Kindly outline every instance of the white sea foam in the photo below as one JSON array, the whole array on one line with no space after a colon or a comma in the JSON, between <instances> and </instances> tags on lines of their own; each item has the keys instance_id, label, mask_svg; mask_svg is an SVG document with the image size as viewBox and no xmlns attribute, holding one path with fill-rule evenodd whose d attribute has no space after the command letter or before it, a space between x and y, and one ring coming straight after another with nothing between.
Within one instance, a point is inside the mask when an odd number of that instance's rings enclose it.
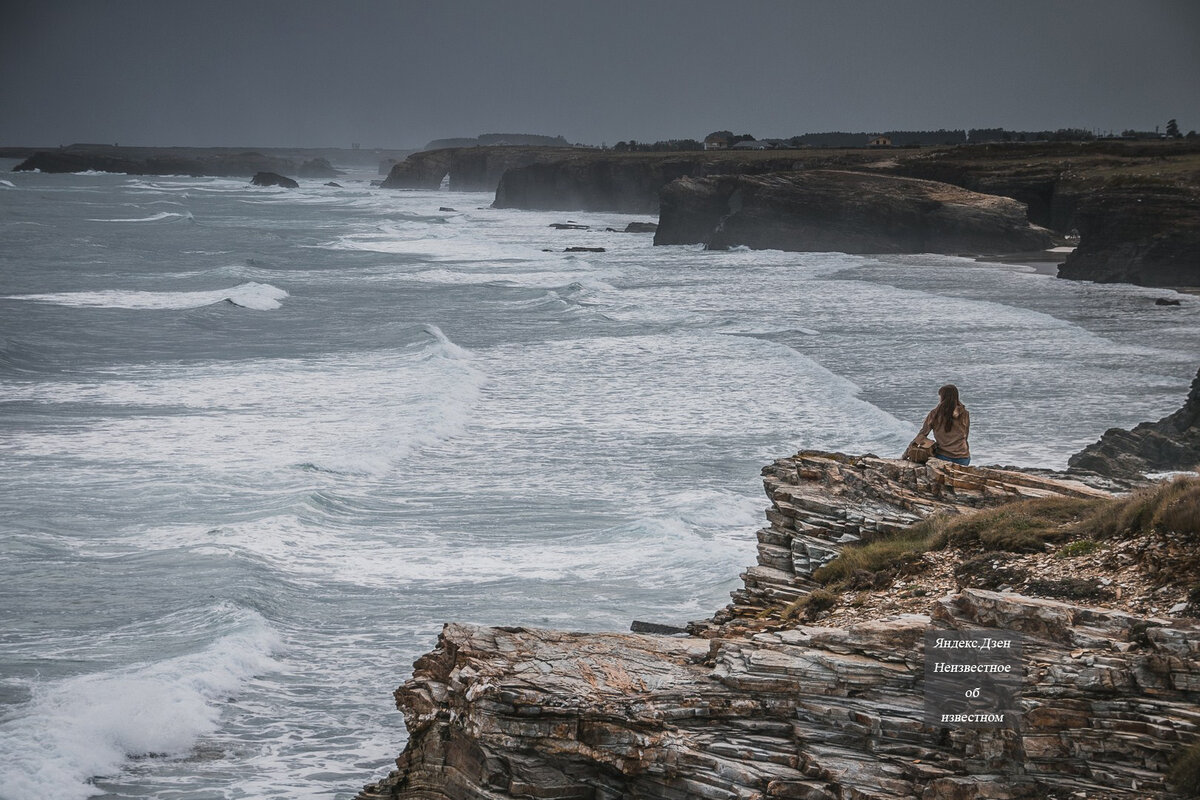
<instances>
[{"instance_id":1,"label":"white sea foam","mask_svg":"<svg viewBox=\"0 0 1200 800\"><path fill-rule=\"evenodd\" d=\"M182 292L157 292L122 290L16 295L7 296L3 299L23 300L75 307L93 307L123 309L174 310L198 308L227 301L234 305L253 310L273 310L281 307L281 300L289 296L288 292L273 285L254 282L248 282L228 289Z\"/></svg>"},{"instance_id":2,"label":"white sea foam","mask_svg":"<svg viewBox=\"0 0 1200 800\"><path fill-rule=\"evenodd\" d=\"M310 465L328 472L349 475L385 475L424 448L440 445L463 432L487 376L470 352L449 340L435 325L424 328L431 340L393 351L343 354L306 360L270 359L188 366L154 366L127 372L122 380L100 380L94 383L70 382L11 388L11 396L41 402L91 402L106 405L156 405L187 409L187 413L97 419L80 429L47 435L19 435L7 440L12 452L42 455L84 453L95 459L129 459L134 452L141 463L193 468L219 482L263 481L267 473L293 474L298 465Z\"/></svg>"},{"instance_id":3,"label":"white sea foam","mask_svg":"<svg viewBox=\"0 0 1200 800\"><path fill-rule=\"evenodd\" d=\"M185 753L200 738L216 729L222 703L253 677L278 668L271 655L281 647L279 637L259 614L243 610L237 629L196 653L33 686L33 699L11 711L0 724L0 799L27 800L51 793L66 800L77 800L104 792L87 781L96 776L112 776L132 755Z\"/></svg>"},{"instance_id":4,"label":"white sea foam","mask_svg":"<svg viewBox=\"0 0 1200 800\"><path fill-rule=\"evenodd\" d=\"M179 212L161 212L147 217L136 218L96 219L90 219L88 220L94 222L117 223L128 223L151 222L183 220L195 221L193 215L189 212L177 213Z\"/></svg>"},{"instance_id":5,"label":"white sea foam","mask_svg":"<svg viewBox=\"0 0 1200 800\"><path fill-rule=\"evenodd\" d=\"M16 185L12 182L4 179L0 179L0 186L7 188L16 188Z\"/></svg>"}]
</instances>

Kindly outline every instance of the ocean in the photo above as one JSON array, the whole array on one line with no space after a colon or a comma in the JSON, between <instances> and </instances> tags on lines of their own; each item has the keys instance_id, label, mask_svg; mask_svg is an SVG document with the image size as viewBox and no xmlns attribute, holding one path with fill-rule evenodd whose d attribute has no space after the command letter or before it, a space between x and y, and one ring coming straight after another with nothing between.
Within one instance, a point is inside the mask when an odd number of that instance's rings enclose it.
<instances>
[{"instance_id":1,"label":"ocean","mask_svg":"<svg viewBox=\"0 0 1200 800\"><path fill-rule=\"evenodd\" d=\"M287 191L230 179L4 172L0 191L0 798L351 798L361 785L387 773L406 736L390 695L447 621L625 631L632 619L681 624L719 609L755 557L755 531L762 523L761 465L802 448L900 454L946 381L956 383L971 414L974 463L1057 467L1108 428L1158 418L1180 406L1200 360L1200 303L1156 307L1166 290L1056 280L1026 268L943 256L865 256L652 246L651 235L618 232L641 215L491 210L491 194L381 191L364 172ZM564 253L569 246L605 247L605 252ZM571 220L589 230L550 228Z\"/></svg>"}]
</instances>

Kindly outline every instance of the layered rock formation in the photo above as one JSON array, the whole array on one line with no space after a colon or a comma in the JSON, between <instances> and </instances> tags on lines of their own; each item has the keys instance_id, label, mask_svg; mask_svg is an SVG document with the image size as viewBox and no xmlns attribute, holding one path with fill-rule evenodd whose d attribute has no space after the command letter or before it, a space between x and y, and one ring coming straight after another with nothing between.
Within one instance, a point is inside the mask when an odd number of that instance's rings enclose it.
<instances>
[{"instance_id":1,"label":"layered rock formation","mask_svg":"<svg viewBox=\"0 0 1200 800\"><path fill-rule=\"evenodd\" d=\"M1113 428L1105 432L1101 439L1070 458L1068 463L1071 470L1082 470L1119 478L1139 478L1148 473L1168 471L1184 471L1200 469L1200 372L1199 370L1184 404L1179 410L1155 422L1141 423L1132 430Z\"/></svg>"},{"instance_id":2,"label":"layered rock formation","mask_svg":"<svg viewBox=\"0 0 1200 800\"><path fill-rule=\"evenodd\" d=\"M948 184L867 173L833 170L809 170L801 172L677 180L663 190L656 244L681 244L703 242L712 249L738 245L796 251L839 251L851 253L1005 253L1045 249L1052 241L1050 233L1027 222L1024 205L1010 198L974 193Z\"/></svg>"},{"instance_id":3,"label":"layered rock formation","mask_svg":"<svg viewBox=\"0 0 1200 800\"><path fill-rule=\"evenodd\" d=\"M437 190L445 177L449 176L449 189L455 191L496 191L502 176L508 171L543 162L564 160L581 151L575 148L524 147L494 146L487 147L449 148L415 153L393 167L381 187L392 189Z\"/></svg>"},{"instance_id":4,"label":"layered rock formation","mask_svg":"<svg viewBox=\"0 0 1200 800\"><path fill-rule=\"evenodd\" d=\"M358 800L389 798L757 798L966 800L970 798L1155 798L1167 796L1164 773L1174 754L1200 737L1200 629L1196 625L971 588L932 601L927 612L833 628L783 623L774 611L812 589L811 572L849 542L879 536L935 511L976 509L1019 497L1098 494L1086 485L1003 471L801 452L764 469L769 525L759 533L760 564L748 570L734 603L710 621L692 624L690 636L569 633L521 628L446 625L435 650L418 661L412 678L395 692L411 736L390 777L362 789ZM1023 637L1025 679L1017 728L949 728L924 722L924 633L1000 629Z\"/></svg>"},{"instance_id":5,"label":"layered rock formation","mask_svg":"<svg viewBox=\"0 0 1200 800\"><path fill-rule=\"evenodd\" d=\"M865 150L821 150L703 153L614 153L607 151L575 151L505 172L497 187L496 207L653 213L659 206L658 195L672 180L737 174L754 175L816 169L848 169L932 180L977 192L1011 198L1026 204L1028 220L1064 236L1076 229L1082 236L1079 248L1067 260L1061 277L1165 286L1200 286L1200 200L1200 147L1185 143L1133 143L1105 141L1088 143L993 144L878 152ZM438 182L450 169L436 173Z\"/></svg>"},{"instance_id":6,"label":"layered rock formation","mask_svg":"<svg viewBox=\"0 0 1200 800\"><path fill-rule=\"evenodd\" d=\"M671 182L682 177L698 178L719 175L752 174L794 170L817 166L838 166L864 164L878 159L866 151L757 152L737 153L719 152L673 153L669 154L592 152L583 151L568 157L511 170L504 174L497 189L495 207L543 210L582 210L633 213L656 213L659 209L660 192Z\"/></svg>"},{"instance_id":7,"label":"layered rock formation","mask_svg":"<svg viewBox=\"0 0 1200 800\"><path fill-rule=\"evenodd\" d=\"M1080 242L1058 271L1059 277L1107 282L1125 282L1148 286L1185 287L1200 286L1200 186L1147 180L1131 183L1113 179L1080 200L1074 222L1080 234Z\"/></svg>"}]
</instances>

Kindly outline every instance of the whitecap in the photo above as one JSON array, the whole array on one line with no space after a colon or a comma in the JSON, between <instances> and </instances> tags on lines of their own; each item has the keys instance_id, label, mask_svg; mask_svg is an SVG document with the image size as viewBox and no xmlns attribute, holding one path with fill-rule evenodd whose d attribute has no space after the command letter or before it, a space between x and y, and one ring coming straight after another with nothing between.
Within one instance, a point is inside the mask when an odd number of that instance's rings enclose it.
<instances>
[{"instance_id":1,"label":"whitecap","mask_svg":"<svg viewBox=\"0 0 1200 800\"><path fill-rule=\"evenodd\" d=\"M0 179L0 186L7 188L16 188L15 184L10 181L6 180Z\"/></svg>"},{"instance_id":2,"label":"whitecap","mask_svg":"<svg viewBox=\"0 0 1200 800\"><path fill-rule=\"evenodd\" d=\"M221 704L254 677L279 668L272 654L281 648L279 637L262 616L253 611L240 611L237 629L199 652L33 686L33 699L10 712L0 727L0 781L5 799L43 797L51 786L56 797L79 800L101 792L89 781L97 775L111 775L121 768L129 756L186 753L199 738L217 729Z\"/></svg>"},{"instance_id":3,"label":"whitecap","mask_svg":"<svg viewBox=\"0 0 1200 800\"><path fill-rule=\"evenodd\" d=\"M72 307L91 307L148 310L177 310L198 308L226 301L234 305L253 310L272 310L281 307L281 300L289 296L288 292L270 284L247 282L231 288L203 291L179 292L161 292L118 290L18 295L5 295L4 299L32 301Z\"/></svg>"},{"instance_id":4,"label":"whitecap","mask_svg":"<svg viewBox=\"0 0 1200 800\"><path fill-rule=\"evenodd\" d=\"M137 218L97 219L89 219L88 221L98 222L115 223L152 222L163 221L171 221L183 219L194 221L193 215L189 212L160 212L149 217Z\"/></svg>"}]
</instances>

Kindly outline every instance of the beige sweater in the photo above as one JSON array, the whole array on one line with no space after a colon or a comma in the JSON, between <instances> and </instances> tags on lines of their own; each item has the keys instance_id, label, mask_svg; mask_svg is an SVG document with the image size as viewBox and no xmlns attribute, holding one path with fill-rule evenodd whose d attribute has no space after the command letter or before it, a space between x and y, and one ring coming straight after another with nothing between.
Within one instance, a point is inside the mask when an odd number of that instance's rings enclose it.
<instances>
[{"instance_id":1,"label":"beige sweater","mask_svg":"<svg viewBox=\"0 0 1200 800\"><path fill-rule=\"evenodd\" d=\"M968 443L968 437L970 421L969 414L965 406L959 404L953 415L952 425L949 431L940 429L932 431L936 442L935 453L955 458L970 458L970 453ZM936 407L926 417L918 438L926 436L930 433L933 427L933 419Z\"/></svg>"}]
</instances>

